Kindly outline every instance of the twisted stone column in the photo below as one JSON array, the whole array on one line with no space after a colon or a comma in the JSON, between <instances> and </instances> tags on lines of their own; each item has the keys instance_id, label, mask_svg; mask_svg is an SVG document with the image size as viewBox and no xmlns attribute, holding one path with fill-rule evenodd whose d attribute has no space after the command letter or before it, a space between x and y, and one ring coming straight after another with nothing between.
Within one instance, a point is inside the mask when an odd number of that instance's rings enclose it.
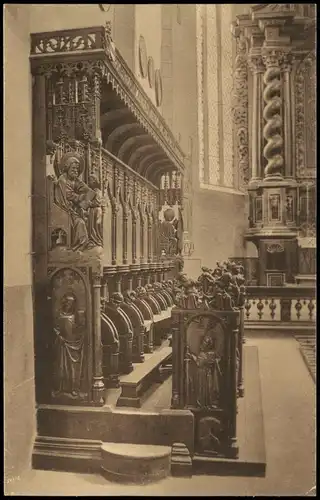
<instances>
[{"instance_id":1,"label":"twisted stone column","mask_svg":"<svg viewBox=\"0 0 320 500\"><path fill-rule=\"evenodd\" d=\"M281 87L281 73L279 61L281 53L271 49L263 54L263 61L266 67L266 71L264 75L264 81L265 87L263 96L266 104L264 109L263 116L266 122L263 131L263 135L267 142L263 150L263 154L267 161L267 165L264 172L266 180L279 179L283 179L283 168L284 164L283 149L283 129L282 110Z\"/></svg>"}]
</instances>

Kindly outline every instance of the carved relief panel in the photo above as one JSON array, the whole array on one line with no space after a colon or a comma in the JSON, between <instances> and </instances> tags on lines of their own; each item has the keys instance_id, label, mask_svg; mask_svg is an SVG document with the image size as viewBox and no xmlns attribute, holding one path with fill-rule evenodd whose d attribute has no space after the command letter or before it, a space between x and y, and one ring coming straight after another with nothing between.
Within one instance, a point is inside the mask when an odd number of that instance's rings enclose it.
<instances>
[{"instance_id":1,"label":"carved relief panel","mask_svg":"<svg viewBox=\"0 0 320 500\"><path fill-rule=\"evenodd\" d=\"M295 105L296 121L295 125L296 131L296 169L298 178L314 178L316 175L316 86L316 56L315 52L310 52L303 60L298 62L298 66L296 70L295 81Z\"/></svg>"},{"instance_id":2,"label":"carved relief panel","mask_svg":"<svg viewBox=\"0 0 320 500\"><path fill-rule=\"evenodd\" d=\"M91 370L90 331L91 333L90 296L86 282L86 269L61 268L53 270L49 268L50 281L52 320L49 345L51 351L49 355L52 361L50 374L53 400L70 404L87 400L90 392Z\"/></svg>"}]
</instances>

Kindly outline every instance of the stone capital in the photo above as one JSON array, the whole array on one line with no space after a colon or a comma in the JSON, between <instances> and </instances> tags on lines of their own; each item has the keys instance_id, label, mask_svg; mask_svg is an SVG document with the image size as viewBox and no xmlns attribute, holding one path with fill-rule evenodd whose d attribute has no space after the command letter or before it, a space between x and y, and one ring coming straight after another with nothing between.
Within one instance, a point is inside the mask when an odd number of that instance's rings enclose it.
<instances>
[{"instance_id":1,"label":"stone capital","mask_svg":"<svg viewBox=\"0 0 320 500\"><path fill-rule=\"evenodd\" d=\"M294 62L294 55L290 52L283 52L280 56L279 61L280 67L283 72L290 72L292 68L292 66Z\"/></svg>"},{"instance_id":2,"label":"stone capital","mask_svg":"<svg viewBox=\"0 0 320 500\"><path fill-rule=\"evenodd\" d=\"M256 55L250 54L248 60L248 64L250 68L253 73L263 73L265 70L264 61L262 56L260 55Z\"/></svg>"},{"instance_id":3,"label":"stone capital","mask_svg":"<svg viewBox=\"0 0 320 500\"><path fill-rule=\"evenodd\" d=\"M262 58L266 68L276 67L280 67L282 59L286 52L280 49L270 49L264 48L262 51Z\"/></svg>"}]
</instances>

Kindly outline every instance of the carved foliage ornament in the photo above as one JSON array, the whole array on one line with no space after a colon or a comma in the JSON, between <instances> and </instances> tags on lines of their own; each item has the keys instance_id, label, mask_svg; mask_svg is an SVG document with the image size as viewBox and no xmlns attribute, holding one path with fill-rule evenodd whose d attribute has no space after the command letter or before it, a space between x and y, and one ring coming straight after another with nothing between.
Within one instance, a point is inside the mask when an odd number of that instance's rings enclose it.
<instances>
[{"instance_id":1,"label":"carved foliage ornament","mask_svg":"<svg viewBox=\"0 0 320 500\"><path fill-rule=\"evenodd\" d=\"M316 121L315 112L316 106L315 102L316 90L316 56L315 52L311 52L300 63L297 69L295 80L295 91L296 105L295 109L296 115L296 161L297 177L304 178L314 178L316 174L315 164L316 154L315 150L316 140L315 136L316 126Z\"/></svg>"},{"instance_id":2,"label":"carved foliage ornament","mask_svg":"<svg viewBox=\"0 0 320 500\"><path fill-rule=\"evenodd\" d=\"M236 140L238 156L238 162L237 169L241 176L240 185L249 183L249 157L248 134L248 71L246 51L246 46L245 41L241 38L237 38L237 54L235 64L233 106L233 119L236 132Z\"/></svg>"}]
</instances>

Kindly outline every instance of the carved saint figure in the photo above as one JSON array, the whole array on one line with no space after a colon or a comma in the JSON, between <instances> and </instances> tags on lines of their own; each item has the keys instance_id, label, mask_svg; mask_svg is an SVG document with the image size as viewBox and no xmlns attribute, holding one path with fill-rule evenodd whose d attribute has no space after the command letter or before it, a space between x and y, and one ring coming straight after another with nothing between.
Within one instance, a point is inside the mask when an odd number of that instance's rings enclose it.
<instances>
[{"instance_id":1,"label":"carved saint figure","mask_svg":"<svg viewBox=\"0 0 320 500\"><path fill-rule=\"evenodd\" d=\"M220 359L214 348L214 341L211 336L205 335L200 346L200 351L197 356L191 353L190 352L191 363L194 366L190 366L190 377L189 379L191 400L196 403L196 405L202 408L216 408L220 392L220 379L221 375L220 364Z\"/></svg>"},{"instance_id":2,"label":"carved saint figure","mask_svg":"<svg viewBox=\"0 0 320 500\"><path fill-rule=\"evenodd\" d=\"M88 221L88 225L89 243L88 247L103 246L103 230L102 226L103 216L103 212L102 207L104 206L104 202L101 189L99 181L96 176L92 175L89 178L89 186L96 194L90 205L91 209L89 210Z\"/></svg>"},{"instance_id":3,"label":"carved saint figure","mask_svg":"<svg viewBox=\"0 0 320 500\"><path fill-rule=\"evenodd\" d=\"M55 362L55 395L62 393L77 396L80 391L81 376L83 359L83 336L80 329L79 320L77 317L76 302L75 296L71 293L66 293L61 300L61 308L58 320L54 330L56 336L55 341L56 357Z\"/></svg>"},{"instance_id":4,"label":"carved saint figure","mask_svg":"<svg viewBox=\"0 0 320 500\"><path fill-rule=\"evenodd\" d=\"M71 217L73 234L72 235L72 249L81 251L88 247L89 239L91 247L96 246L101 243L99 236L101 236L100 223L100 213L95 212L89 217L89 213L89 209L95 209L101 205L100 192L97 185L92 189L88 186L79 178L80 172L80 162L76 156L69 156L66 160L63 166L63 172L55 183L54 200L58 206L69 213ZM89 230L87 226L89 218Z\"/></svg>"},{"instance_id":5,"label":"carved saint figure","mask_svg":"<svg viewBox=\"0 0 320 500\"><path fill-rule=\"evenodd\" d=\"M271 220L278 220L279 218L279 208L280 210L279 203L279 196L277 195L274 195L270 196L270 202L271 216Z\"/></svg>"},{"instance_id":6,"label":"carved saint figure","mask_svg":"<svg viewBox=\"0 0 320 500\"><path fill-rule=\"evenodd\" d=\"M169 208L164 211L164 220L160 224L160 249L162 254L169 256L173 256L178 253L178 249L177 244L178 243L177 236L177 231L174 223L175 215L173 209Z\"/></svg>"}]
</instances>

